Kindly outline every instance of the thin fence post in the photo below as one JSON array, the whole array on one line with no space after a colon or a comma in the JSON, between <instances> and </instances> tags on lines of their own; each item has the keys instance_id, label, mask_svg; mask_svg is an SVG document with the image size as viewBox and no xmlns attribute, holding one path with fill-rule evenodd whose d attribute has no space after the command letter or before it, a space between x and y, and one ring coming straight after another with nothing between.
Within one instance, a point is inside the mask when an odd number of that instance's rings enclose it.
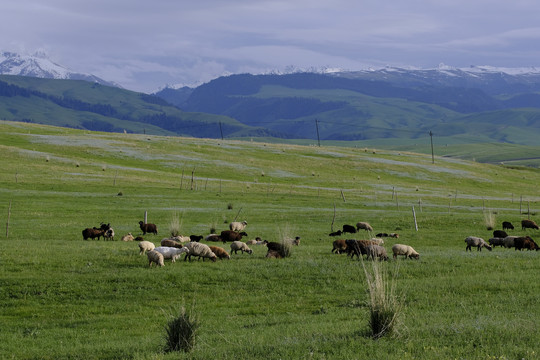
<instances>
[{"instance_id":1,"label":"thin fence post","mask_svg":"<svg viewBox=\"0 0 540 360\"><path fill-rule=\"evenodd\" d=\"M144 222L146 225L147 221L147 211L145 211L144 216Z\"/></svg>"},{"instance_id":2,"label":"thin fence post","mask_svg":"<svg viewBox=\"0 0 540 360\"><path fill-rule=\"evenodd\" d=\"M418 227L417 222L415 210L413 205L412 209L414 221L415 226L415 230L418 231Z\"/></svg>"},{"instance_id":3,"label":"thin fence post","mask_svg":"<svg viewBox=\"0 0 540 360\"><path fill-rule=\"evenodd\" d=\"M339 190L341 191L341 196L343 200L343 202L346 202L346 200L344 196L343 190Z\"/></svg>"}]
</instances>

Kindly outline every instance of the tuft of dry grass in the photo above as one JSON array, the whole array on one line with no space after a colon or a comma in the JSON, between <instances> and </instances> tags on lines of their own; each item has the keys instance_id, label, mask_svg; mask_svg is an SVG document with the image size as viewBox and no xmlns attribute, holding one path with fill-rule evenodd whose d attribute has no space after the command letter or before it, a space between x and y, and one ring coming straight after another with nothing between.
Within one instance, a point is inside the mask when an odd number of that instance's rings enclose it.
<instances>
[{"instance_id":1,"label":"tuft of dry grass","mask_svg":"<svg viewBox=\"0 0 540 360\"><path fill-rule=\"evenodd\" d=\"M367 265L362 261L362 265L368 288L370 316L369 325L371 332L371 336L375 339L388 335L397 334L397 325L402 309L402 301L396 292L396 280L398 272L398 264L393 274L389 276L387 267L382 262L372 261Z\"/></svg>"},{"instance_id":2,"label":"tuft of dry grass","mask_svg":"<svg viewBox=\"0 0 540 360\"><path fill-rule=\"evenodd\" d=\"M490 210L484 212L484 223L486 227L487 230L492 230L495 228L496 224L496 217L494 213Z\"/></svg>"},{"instance_id":3,"label":"tuft of dry grass","mask_svg":"<svg viewBox=\"0 0 540 360\"><path fill-rule=\"evenodd\" d=\"M171 221L169 224L169 230L171 237L173 237L181 235L181 231L182 223L180 217L177 213L174 213L172 217Z\"/></svg>"}]
</instances>

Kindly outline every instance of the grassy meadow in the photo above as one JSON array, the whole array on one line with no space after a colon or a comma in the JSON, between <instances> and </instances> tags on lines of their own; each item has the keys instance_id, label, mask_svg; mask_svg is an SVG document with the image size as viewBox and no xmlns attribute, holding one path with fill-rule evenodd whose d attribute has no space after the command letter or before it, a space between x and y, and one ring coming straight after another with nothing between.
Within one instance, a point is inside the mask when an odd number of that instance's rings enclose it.
<instances>
[{"instance_id":1,"label":"grassy meadow","mask_svg":"<svg viewBox=\"0 0 540 360\"><path fill-rule=\"evenodd\" d=\"M473 235L489 239L486 221L491 217L497 230L504 219L517 226L511 235L529 234L536 240L537 230L521 231L520 220L529 217L538 222L540 171L532 168L510 168L452 159L427 155L370 148L321 147L124 134L100 133L0 121L0 317L0 359L497 359L535 359L539 356L540 312L539 252L501 249L466 252L464 238ZM420 260L391 260L381 264L393 277L401 309L396 334L375 340L370 337L367 285L361 261L330 253L333 239L327 233L358 221L368 221L376 232L399 232L400 239L386 238L384 246L390 254L393 243L410 244L420 253ZM246 220L249 239L259 237L276 242L286 236L301 236L301 242L286 259L265 259L266 248L252 245L253 254L232 254L230 260L165 263L164 268L148 267L147 257L139 255L138 243L119 241L123 234L142 235L138 225L146 213L160 234L143 236L157 245L176 221L184 234L209 235L210 229L227 230L229 221ZM170 314L178 313L183 305L197 316L200 326L194 349L189 353L164 353L165 326ZM81 230L109 222L116 232L115 241L82 240ZM363 239L370 237L365 232L344 237Z\"/></svg>"}]
</instances>

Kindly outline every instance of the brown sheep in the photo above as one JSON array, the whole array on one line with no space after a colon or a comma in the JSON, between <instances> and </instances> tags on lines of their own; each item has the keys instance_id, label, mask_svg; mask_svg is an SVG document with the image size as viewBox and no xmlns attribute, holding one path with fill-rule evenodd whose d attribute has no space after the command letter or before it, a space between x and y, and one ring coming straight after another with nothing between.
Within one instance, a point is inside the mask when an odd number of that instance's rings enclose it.
<instances>
[{"instance_id":1,"label":"brown sheep","mask_svg":"<svg viewBox=\"0 0 540 360\"><path fill-rule=\"evenodd\" d=\"M220 259L230 259L230 256L225 249L220 247L214 246L209 246L213 253Z\"/></svg>"},{"instance_id":2,"label":"brown sheep","mask_svg":"<svg viewBox=\"0 0 540 360\"><path fill-rule=\"evenodd\" d=\"M518 237L514 239L514 244L515 250L520 250L524 249L533 250L539 250L539 249L538 245L534 242L534 240L528 236L523 236L525 237Z\"/></svg>"},{"instance_id":3,"label":"brown sheep","mask_svg":"<svg viewBox=\"0 0 540 360\"><path fill-rule=\"evenodd\" d=\"M221 232L220 237L223 243L237 241L241 241L242 237L244 236L248 236L249 235L245 232L240 232L240 233L233 231L229 230L225 230Z\"/></svg>"},{"instance_id":4,"label":"brown sheep","mask_svg":"<svg viewBox=\"0 0 540 360\"><path fill-rule=\"evenodd\" d=\"M528 228L535 229L540 229L539 226L532 220L524 219L521 221L522 229L523 230L524 230Z\"/></svg>"},{"instance_id":5,"label":"brown sheep","mask_svg":"<svg viewBox=\"0 0 540 360\"><path fill-rule=\"evenodd\" d=\"M84 240L88 240L89 238L93 239L97 237L99 241L100 239L100 237L104 236L106 230L102 229L100 229L93 227L95 228L87 228L82 231L83 238Z\"/></svg>"},{"instance_id":6,"label":"brown sheep","mask_svg":"<svg viewBox=\"0 0 540 360\"><path fill-rule=\"evenodd\" d=\"M347 244L345 240L343 239L338 239L334 241L333 242L333 246L332 253L340 254L347 251Z\"/></svg>"},{"instance_id":7,"label":"brown sheep","mask_svg":"<svg viewBox=\"0 0 540 360\"><path fill-rule=\"evenodd\" d=\"M139 222L140 228L143 232L143 235L146 235L146 233L152 233L156 235L158 234L157 226L154 224L150 223L146 223L146 224L142 221Z\"/></svg>"}]
</instances>

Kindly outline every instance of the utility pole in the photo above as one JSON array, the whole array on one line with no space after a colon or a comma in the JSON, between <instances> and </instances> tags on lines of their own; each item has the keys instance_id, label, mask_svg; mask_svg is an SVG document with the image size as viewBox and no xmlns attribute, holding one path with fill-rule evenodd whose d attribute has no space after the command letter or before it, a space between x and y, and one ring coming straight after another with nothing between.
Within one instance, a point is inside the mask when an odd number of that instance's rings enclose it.
<instances>
[{"instance_id":1,"label":"utility pole","mask_svg":"<svg viewBox=\"0 0 540 360\"><path fill-rule=\"evenodd\" d=\"M222 141L223 139L223 134L221 122L220 120L219 125L221 137Z\"/></svg>"},{"instance_id":2,"label":"utility pole","mask_svg":"<svg viewBox=\"0 0 540 360\"><path fill-rule=\"evenodd\" d=\"M320 141L319 132L318 121L317 119L315 120L316 126L317 135L318 141L318 145L320 148Z\"/></svg>"},{"instance_id":3,"label":"utility pole","mask_svg":"<svg viewBox=\"0 0 540 360\"><path fill-rule=\"evenodd\" d=\"M433 165L434 163L434 156L433 143L433 139L432 141L433 134L431 130L430 129L429 136L430 134L431 145L432 161Z\"/></svg>"}]
</instances>

